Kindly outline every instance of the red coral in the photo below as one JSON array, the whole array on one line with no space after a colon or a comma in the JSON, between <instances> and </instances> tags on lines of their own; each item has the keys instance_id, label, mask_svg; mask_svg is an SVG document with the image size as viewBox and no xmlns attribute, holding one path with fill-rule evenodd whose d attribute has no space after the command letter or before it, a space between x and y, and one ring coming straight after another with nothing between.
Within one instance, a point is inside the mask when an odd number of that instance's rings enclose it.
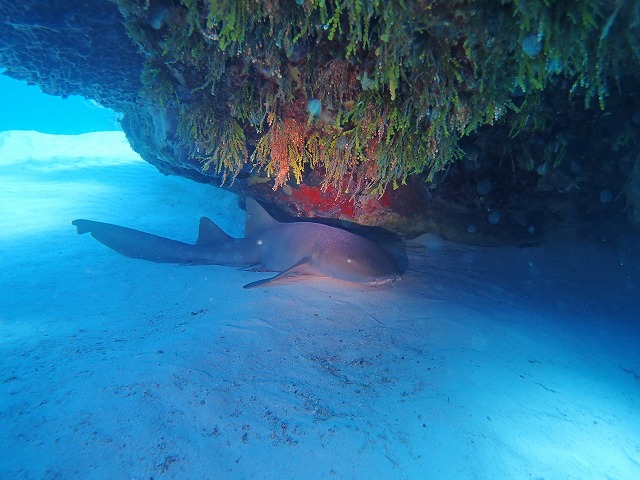
<instances>
[{"instance_id":1,"label":"red coral","mask_svg":"<svg viewBox=\"0 0 640 480\"><path fill-rule=\"evenodd\" d=\"M285 118L281 124L276 124L271 128L270 135L271 152L270 152L273 169L276 173L274 185L274 189L285 184L289 176L291 166L298 169L302 168L301 161L296 163L294 159L301 159L303 154L306 134L306 126L292 118Z\"/></svg>"},{"instance_id":2,"label":"red coral","mask_svg":"<svg viewBox=\"0 0 640 480\"><path fill-rule=\"evenodd\" d=\"M314 187L301 185L297 188L293 189L292 196L299 207L307 214L312 212L334 217L344 217L353 218L355 213L354 200L350 195L339 194L334 188L330 186L324 191L319 187Z\"/></svg>"}]
</instances>

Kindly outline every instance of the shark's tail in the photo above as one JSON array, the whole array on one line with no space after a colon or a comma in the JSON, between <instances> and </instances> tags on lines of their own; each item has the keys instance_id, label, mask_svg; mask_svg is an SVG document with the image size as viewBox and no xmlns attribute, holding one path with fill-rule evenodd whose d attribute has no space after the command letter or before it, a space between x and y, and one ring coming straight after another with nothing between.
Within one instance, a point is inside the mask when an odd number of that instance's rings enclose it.
<instances>
[{"instance_id":1,"label":"shark's tail","mask_svg":"<svg viewBox=\"0 0 640 480\"><path fill-rule=\"evenodd\" d=\"M205 259L200 259L201 251L193 245L117 225L81 219L77 219L71 222L77 229L78 234L90 233L96 240L119 253L128 257L147 260L156 262L181 263L189 264L196 263L207 263Z\"/></svg>"},{"instance_id":2,"label":"shark's tail","mask_svg":"<svg viewBox=\"0 0 640 480\"><path fill-rule=\"evenodd\" d=\"M77 219L77 220L72 221L72 224L77 227L77 233L79 234L83 234L87 233L91 231L91 227L90 226L92 222L88 220L81 219Z\"/></svg>"}]
</instances>

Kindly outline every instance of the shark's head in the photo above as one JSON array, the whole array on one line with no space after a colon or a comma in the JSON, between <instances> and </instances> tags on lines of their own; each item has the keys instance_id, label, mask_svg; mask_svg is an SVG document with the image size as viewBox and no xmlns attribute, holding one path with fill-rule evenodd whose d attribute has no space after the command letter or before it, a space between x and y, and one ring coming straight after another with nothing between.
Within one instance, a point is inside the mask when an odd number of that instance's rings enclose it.
<instances>
[{"instance_id":1,"label":"shark's head","mask_svg":"<svg viewBox=\"0 0 640 480\"><path fill-rule=\"evenodd\" d=\"M346 260L346 265L339 274L335 274L336 277L347 281L376 286L392 282L399 278L401 274L398 268L391 258L382 258L378 256L374 258L370 258L363 255L350 255Z\"/></svg>"},{"instance_id":2,"label":"shark's head","mask_svg":"<svg viewBox=\"0 0 640 480\"><path fill-rule=\"evenodd\" d=\"M368 240L349 233L344 243L336 240L329 242L330 248L320 249L314 262L314 266L321 274L349 282L372 285L379 285L391 282L400 277L401 273L392 256L385 250Z\"/></svg>"}]
</instances>

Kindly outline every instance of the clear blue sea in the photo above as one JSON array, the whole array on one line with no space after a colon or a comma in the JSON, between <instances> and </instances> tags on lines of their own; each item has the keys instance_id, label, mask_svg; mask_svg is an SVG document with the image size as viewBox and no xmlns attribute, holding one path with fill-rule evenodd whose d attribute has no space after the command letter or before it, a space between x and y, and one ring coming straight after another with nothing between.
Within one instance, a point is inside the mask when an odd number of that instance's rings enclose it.
<instances>
[{"instance_id":1,"label":"clear blue sea","mask_svg":"<svg viewBox=\"0 0 640 480\"><path fill-rule=\"evenodd\" d=\"M316 278L295 279L264 288L242 289L244 284L273 275L225 266L161 264L123 257L86 235L78 235L70 222L79 217L122 225L185 242L195 241L200 216L206 215L233 237L243 236L245 215L233 193L160 173L131 150L117 122L118 115L82 98L57 99L0 75L0 479L586 479L640 479L640 241L635 233L614 246L597 242L556 240L532 248L485 248L451 243L429 234L406 243L410 266L400 280L375 288Z\"/></svg>"}]
</instances>

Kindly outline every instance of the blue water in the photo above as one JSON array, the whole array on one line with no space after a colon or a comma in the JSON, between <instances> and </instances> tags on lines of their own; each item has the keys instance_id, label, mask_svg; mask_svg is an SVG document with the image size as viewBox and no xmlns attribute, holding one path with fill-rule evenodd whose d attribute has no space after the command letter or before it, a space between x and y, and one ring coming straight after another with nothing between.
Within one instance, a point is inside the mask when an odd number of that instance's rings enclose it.
<instances>
[{"instance_id":1,"label":"blue water","mask_svg":"<svg viewBox=\"0 0 640 480\"><path fill-rule=\"evenodd\" d=\"M25 83L0 74L0 131L13 130L33 130L45 133L58 134L76 134L97 131L107 131L120 130L117 113L103 107L90 100L77 96L71 96L65 99L44 94L37 86L29 86Z\"/></svg>"},{"instance_id":2,"label":"blue water","mask_svg":"<svg viewBox=\"0 0 640 480\"><path fill-rule=\"evenodd\" d=\"M89 114L95 111L82 100L55 101L28 87L39 118L20 113L0 137L0 479L134 478L243 479L248 478L375 479L640 479L640 267L637 233L615 246L559 239L534 248L482 248L453 244L428 235L408 244L409 269L400 281L375 289L315 279L244 291L242 285L272 275L220 266L191 267L144 262L118 256L86 235L78 236L69 222L80 217L122 224L187 242L195 240L199 216L206 214L230 234L242 236L244 216L233 193L162 174L127 149L123 135ZM69 136L91 130L108 132Z\"/></svg>"}]
</instances>

